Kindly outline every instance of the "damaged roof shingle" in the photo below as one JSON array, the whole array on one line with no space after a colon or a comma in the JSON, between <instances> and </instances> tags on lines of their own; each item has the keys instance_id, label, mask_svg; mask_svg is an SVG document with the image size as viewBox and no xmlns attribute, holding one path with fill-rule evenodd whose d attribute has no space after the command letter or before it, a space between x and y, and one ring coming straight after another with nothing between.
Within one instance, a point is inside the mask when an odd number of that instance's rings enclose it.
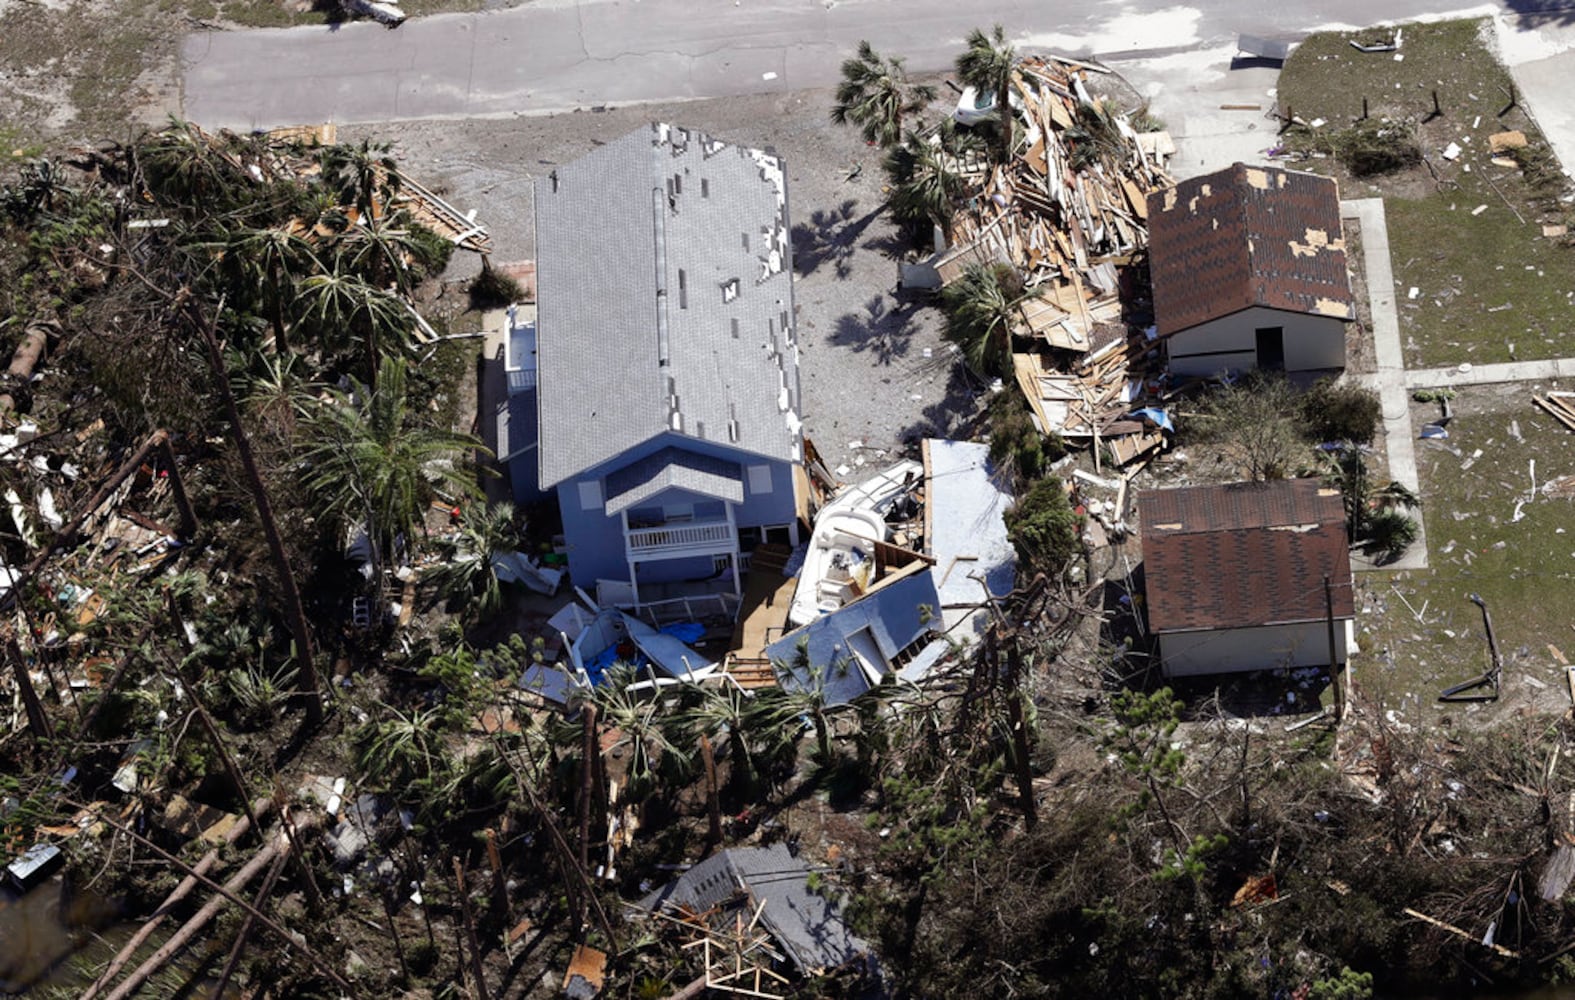
<instances>
[{"instance_id":1,"label":"damaged roof shingle","mask_svg":"<svg viewBox=\"0 0 1575 1000\"><path fill-rule=\"evenodd\" d=\"M1321 620L1327 617L1323 579L1329 577L1335 618L1351 618L1355 611L1343 505L1339 491L1311 478L1266 483L1243 483L1146 491L1139 497L1149 628L1158 633L1204 629L1227 629Z\"/></svg>"},{"instance_id":2,"label":"damaged roof shingle","mask_svg":"<svg viewBox=\"0 0 1575 1000\"><path fill-rule=\"evenodd\" d=\"M1270 167L1250 167L1241 163L1149 196L1149 226L1152 287L1158 334L1166 336L1250 307L1258 306L1349 320L1355 317L1340 219L1338 187L1333 179Z\"/></svg>"},{"instance_id":3,"label":"damaged roof shingle","mask_svg":"<svg viewBox=\"0 0 1575 1000\"><path fill-rule=\"evenodd\" d=\"M536 180L540 469L542 485L553 485L668 431L777 459L798 460L800 445L798 373L784 164L772 153L722 143L697 132L652 123Z\"/></svg>"}]
</instances>

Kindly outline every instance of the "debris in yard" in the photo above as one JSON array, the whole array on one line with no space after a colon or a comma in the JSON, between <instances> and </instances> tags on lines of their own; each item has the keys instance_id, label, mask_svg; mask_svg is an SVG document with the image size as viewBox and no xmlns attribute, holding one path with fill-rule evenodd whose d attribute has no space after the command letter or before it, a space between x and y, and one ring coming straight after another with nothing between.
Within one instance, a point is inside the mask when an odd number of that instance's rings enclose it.
<instances>
[{"instance_id":1,"label":"debris in yard","mask_svg":"<svg viewBox=\"0 0 1575 1000\"><path fill-rule=\"evenodd\" d=\"M51 844L41 843L33 846L7 866L6 873L12 883L19 892L26 893L35 888L51 875L63 862L64 858L59 848Z\"/></svg>"},{"instance_id":2,"label":"debris in yard","mask_svg":"<svg viewBox=\"0 0 1575 1000\"><path fill-rule=\"evenodd\" d=\"M1494 154L1513 149L1527 148L1528 140L1523 131L1513 130L1494 134L1489 136L1490 150Z\"/></svg>"},{"instance_id":3,"label":"debris in yard","mask_svg":"<svg viewBox=\"0 0 1575 1000\"><path fill-rule=\"evenodd\" d=\"M576 949L566 970L562 988L564 995L574 1000L590 1000L599 994L603 988L608 957L606 953L585 945L580 945Z\"/></svg>"},{"instance_id":4,"label":"debris in yard","mask_svg":"<svg viewBox=\"0 0 1575 1000\"><path fill-rule=\"evenodd\" d=\"M1496 701L1500 693L1502 673L1502 660L1493 629L1491 617L1484 600L1474 592L1467 598L1479 607L1482 614L1487 641L1489 646L1491 663L1490 667L1476 678L1447 688L1437 697L1440 702L1477 702ZM1475 694L1470 692L1491 689L1485 693Z\"/></svg>"},{"instance_id":5,"label":"debris in yard","mask_svg":"<svg viewBox=\"0 0 1575 1000\"><path fill-rule=\"evenodd\" d=\"M1533 403L1551 415L1568 429L1575 431L1575 393L1551 391L1544 396L1533 396Z\"/></svg>"},{"instance_id":6,"label":"debris in yard","mask_svg":"<svg viewBox=\"0 0 1575 1000\"><path fill-rule=\"evenodd\" d=\"M1271 873L1261 876L1249 877L1232 897L1231 907L1237 907L1275 900L1279 896L1275 876ZM1315 716L1314 720L1320 717Z\"/></svg>"}]
</instances>

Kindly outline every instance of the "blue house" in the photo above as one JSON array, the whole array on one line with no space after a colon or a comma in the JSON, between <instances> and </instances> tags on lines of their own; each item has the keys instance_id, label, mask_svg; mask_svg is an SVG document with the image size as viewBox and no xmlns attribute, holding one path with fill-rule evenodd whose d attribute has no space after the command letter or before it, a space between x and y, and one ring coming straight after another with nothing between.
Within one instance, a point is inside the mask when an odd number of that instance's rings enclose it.
<instances>
[{"instance_id":1,"label":"blue house","mask_svg":"<svg viewBox=\"0 0 1575 1000\"><path fill-rule=\"evenodd\" d=\"M537 447L515 453L512 462L535 461L535 476L510 468L518 494L555 489L560 504L571 577L588 589L605 580L626 583L636 605L671 593L740 592L741 557L760 541L797 543L795 481L803 449L784 162L770 152L739 147L667 124L651 124L554 171L535 183L538 305L530 344L535 376L518 378L518 391L535 397Z\"/></svg>"}]
</instances>

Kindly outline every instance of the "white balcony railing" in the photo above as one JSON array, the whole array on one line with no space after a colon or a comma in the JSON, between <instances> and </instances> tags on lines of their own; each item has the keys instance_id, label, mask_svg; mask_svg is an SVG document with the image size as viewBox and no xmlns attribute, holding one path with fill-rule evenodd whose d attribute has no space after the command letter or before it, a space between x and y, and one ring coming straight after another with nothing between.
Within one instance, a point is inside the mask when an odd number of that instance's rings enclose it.
<instances>
[{"instance_id":1,"label":"white balcony railing","mask_svg":"<svg viewBox=\"0 0 1575 1000\"><path fill-rule=\"evenodd\" d=\"M532 390L537 387L537 369L532 369L508 371L508 388L511 393Z\"/></svg>"},{"instance_id":2,"label":"white balcony railing","mask_svg":"<svg viewBox=\"0 0 1575 1000\"><path fill-rule=\"evenodd\" d=\"M731 553L737 549L736 535L733 525L727 521L677 523L651 528L629 529L626 533L626 551L631 559L640 560L696 555Z\"/></svg>"}]
</instances>

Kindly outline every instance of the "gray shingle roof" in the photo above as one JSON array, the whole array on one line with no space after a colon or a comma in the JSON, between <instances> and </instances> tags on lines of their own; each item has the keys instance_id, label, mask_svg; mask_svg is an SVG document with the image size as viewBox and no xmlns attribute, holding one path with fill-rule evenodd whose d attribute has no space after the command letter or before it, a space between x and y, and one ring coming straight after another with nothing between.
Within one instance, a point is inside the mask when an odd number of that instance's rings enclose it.
<instances>
[{"instance_id":1,"label":"gray shingle roof","mask_svg":"<svg viewBox=\"0 0 1575 1000\"><path fill-rule=\"evenodd\" d=\"M679 906L700 914L714 906L724 906L746 889L753 907L764 901L759 922L800 969L810 973L842 967L869 952L869 946L850 931L831 902L808 887L809 868L781 843L759 848L736 848L723 851L694 866L673 882L642 899L641 906L647 910Z\"/></svg>"},{"instance_id":2,"label":"gray shingle roof","mask_svg":"<svg viewBox=\"0 0 1575 1000\"><path fill-rule=\"evenodd\" d=\"M699 133L653 123L558 169L535 183L538 268L538 344L541 483L546 488L669 430L773 458L799 459L799 391L784 164L773 154L718 142Z\"/></svg>"},{"instance_id":3,"label":"gray shingle roof","mask_svg":"<svg viewBox=\"0 0 1575 1000\"><path fill-rule=\"evenodd\" d=\"M668 447L609 474L606 480L606 515L612 516L667 489L675 487L737 504L744 500L743 475L738 463Z\"/></svg>"}]
</instances>

